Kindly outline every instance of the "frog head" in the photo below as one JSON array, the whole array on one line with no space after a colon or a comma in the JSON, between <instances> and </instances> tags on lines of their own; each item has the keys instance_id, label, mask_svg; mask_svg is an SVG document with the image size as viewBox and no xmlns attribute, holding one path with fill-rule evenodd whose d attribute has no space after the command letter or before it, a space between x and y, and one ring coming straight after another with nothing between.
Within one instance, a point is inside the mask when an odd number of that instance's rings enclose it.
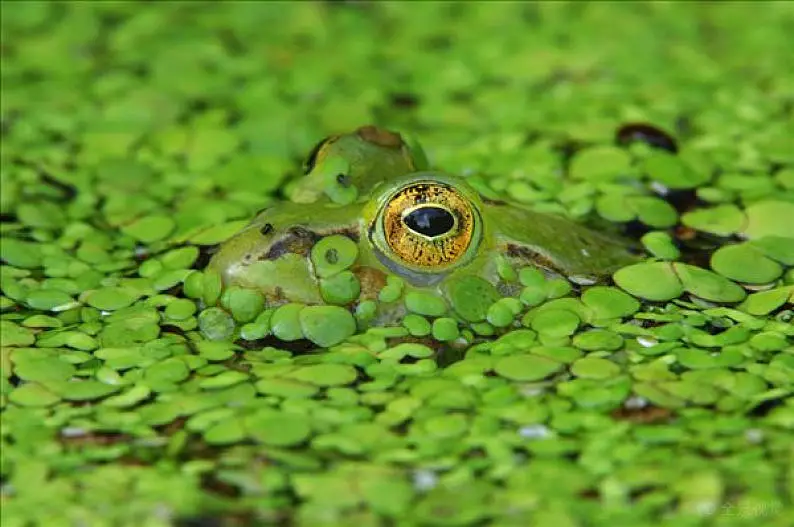
<instances>
[{"instance_id":1,"label":"frog head","mask_svg":"<svg viewBox=\"0 0 794 527\"><path fill-rule=\"evenodd\" d=\"M373 185L368 201L339 204L324 200L309 204L284 202L261 212L245 230L223 244L209 265L223 276L224 284L256 289L264 294L270 305L290 303L343 305L352 308L364 300L378 299L390 281L404 284L406 290L428 291L446 298L449 305L455 305L452 291L464 284L494 296L494 292L510 294L511 285L504 281L502 268L536 267L548 274L567 277L579 283L593 283L605 278L615 269L635 260L624 244L563 217L535 212L506 203L483 199L463 178L438 172L412 172Z\"/></svg>"}]
</instances>

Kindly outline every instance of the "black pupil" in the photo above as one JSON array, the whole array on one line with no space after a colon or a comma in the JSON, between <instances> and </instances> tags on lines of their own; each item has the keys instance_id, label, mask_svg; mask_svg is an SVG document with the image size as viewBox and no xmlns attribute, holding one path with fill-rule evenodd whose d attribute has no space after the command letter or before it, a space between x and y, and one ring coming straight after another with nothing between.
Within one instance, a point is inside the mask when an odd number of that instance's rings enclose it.
<instances>
[{"instance_id":1,"label":"black pupil","mask_svg":"<svg viewBox=\"0 0 794 527\"><path fill-rule=\"evenodd\" d=\"M444 209L436 207L421 207L412 211L402 219L408 228L417 233L430 237L440 236L450 231L454 225L454 217L450 212Z\"/></svg>"}]
</instances>

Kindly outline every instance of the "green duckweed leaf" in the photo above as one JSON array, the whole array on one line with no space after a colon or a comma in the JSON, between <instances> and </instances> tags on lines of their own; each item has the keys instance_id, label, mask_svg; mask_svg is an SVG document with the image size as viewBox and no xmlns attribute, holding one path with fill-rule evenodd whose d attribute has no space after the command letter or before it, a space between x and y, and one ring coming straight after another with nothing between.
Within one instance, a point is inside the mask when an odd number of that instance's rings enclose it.
<instances>
[{"instance_id":1,"label":"green duckweed leaf","mask_svg":"<svg viewBox=\"0 0 794 527\"><path fill-rule=\"evenodd\" d=\"M137 299L141 296L138 292L131 289L120 287L106 287L86 293L84 301L89 305L98 309L106 311L115 311L129 306Z\"/></svg>"},{"instance_id":2,"label":"green duckweed leaf","mask_svg":"<svg viewBox=\"0 0 794 527\"><path fill-rule=\"evenodd\" d=\"M694 229L722 236L729 236L742 230L746 224L747 220L745 215L739 208L734 205L720 205L711 208L703 209L699 209L683 214L681 220L683 224Z\"/></svg>"},{"instance_id":3,"label":"green duckweed leaf","mask_svg":"<svg viewBox=\"0 0 794 527\"><path fill-rule=\"evenodd\" d=\"M432 293L421 291L409 291L405 296L405 302L406 308L410 311L421 315L438 317L444 315L447 311L447 306L444 299Z\"/></svg>"},{"instance_id":4,"label":"green duckweed leaf","mask_svg":"<svg viewBox=\"0 0 794 527\"><path fill-rule=\"evenodd\" d=\"M794 238L790 237L772 236L767 236L748 242L749 245L758 249L766 256L782 264L789 266L794 266Z\"/></svg>"},{"instance_id":5,"label":"green duckweed leaf","mask_svg":"<svg viewBox=\"0 0 794 527\"><path fill-rule=\"evenodd\" d=\"M677 260L681 254L679 250L675 245L671 237L666 232L653 231L642 236L641 241L646 249L653 255L658 258L668 260Z\"/></svg>"},{"instance_id":6,"label":"green duckweed leaf","mask_svg":"<svg viewBox=\"0 0 794 527\"><path fill-rule=\"evenodd\" d=\"M25 407L45 407L53 405L59 402L62 398L38 384L32 383L26 383L14 389L9 395L9 400L14 404Z\"/></svg>"},{"instance_id":7,"label":"green duckweed leaf","mask_svg":"<svg viewBox=\"0 0 794 527\"><path fill-rule=\"evenodd\" d=\"M790 227L794 222L794 203L781 201L761 201L752 204L747 207L745 211L747 218L747 223L742 232L747 237L753 239L774 236L786 237L790 238L794 237L794 233Z\"/></svg>"},{"instance_id":8,"label":"green duckweed leaf","mask_svg":"<svg viewBox=\"0 0 794 527\"><path fill-rule=\"evenodd\" d=\"M630 316L637 312L640 307L640 303L635 299L625 293L614 287L595 286L586 290L582 295L582 302L593 311L595 318L600 319L620 318Z\"/></svg>"},{"instance_id":9,"label":"green duckweed leaf","mask_svg":"<svg viewBox=\"0 0 794 527\"><path fill-rule=\"evenodd\" d=\"M433 321L432 328L432 334L434 339L443 342L450 341L456 339L459 335L458 323L454 318L442 317Z\"/></svg>"},{"instance_id":10,"label":"green duckweed leaf","mask_svg":"<svg viewBox=\"0 0 794 527\"><path fill-rule=\"evenodd\" d=\"M201 330L207 339L212 340L223 340L228 338L233 334L235 327L234 319L225 311L219 308L209 308L202 311L198 317L198 323Z\"/></svg>"},{"instance_id":11,"label":"green duckweed leaf","mask_svg":"<svg viewBox=\"0 0 794 527\"><path fill-rule=\"evenodd\" d=\"M743 300L746 295L745 291L741 287L727 279L710 271L686 264L678 263L673 264L676 273L679 277L685 290L705 300L720 302L737 302Z\"/></svg>"},{"instance_id":12,"label":"green duckweed leaf","mask_svg":"<svg viewBox=\"0 0 794 527\"><path fill-rule=\"evenodd\" d=\"M408 314L402 319L402 324L409 332L412 336L421 337L429 335L431 333L432 329L431 323L425 318L419 315L413 314Z\"/></svg>"},{"instance_id":13,"label":"green duckweed leaf","mask_svg":"<svg viewBox=\"0 0 794 527\"><path fill-rule=\"evenodd\" d=\"M244 220L236 220L209 227L189 237L189 241L197 245L213 245L221 243L235 234L243 228L248 222Z\"/></svg>"},{"instance_id":14,"label":"green duckweed leaf","mask_svg":"<svg viewBox=\"0 0 794 527\"><path fill-rule=\"evenodd\" d=\"M357 377L357 372L353 367L342 364L319 364L302 367L290 373L289 377L296 380L319 386L338 386L352 383Z\"/></svg>"},{"instance_id":15,"label":"green duckweed leaf","mask_svg":"<svg viewBox=\"0 0 794 527\"><path fill-rule=\"evenodd\" d=\"M671 189L683 189L694 188L707 182L710 178L707 173L696 170L691 167L681 158L661 151L655 151L644 159L643 164L643 168L649 178L662 184Z\"/></svg>"},{"instance_id":16,"label":"green duckweed leaf","mask_svg":"<svg viewBox=\"0 0 794 527\"><path fill-rule=\"evenodd\" d=\"M0 259L12 266L28 269L40 267L42 262L42 257L40 245L35 243L28 242L14 238L8 237L0 238Z\"/></svg>"},{"instance_id":17,"label":"green duckweed leaf","mask_svg":"<svg viewBox=\"0 0 794 527\"><path fill-rule=\"evenodd\" d=\"M510 380L523 381L537 381L545 378L561 370L562 364L553 360L544 357L533 355L512 355L499 359L494 366L494 370L497 374Z\"/></svg>"},{"instance_id":18,"label":"green duckweed leaf","mask_svg":"<svg viewBox=\"0 0 794 527\"><path fill-rule=\"evenodd\" d=\"M243 323L251 321L255 318L263 311L265 304L264 296L256 290L234 286L226 289L221 297L221 305L229 311L236 322Z\"/></svg>"},{"instance_id":19,"label":"green duckweed leaf","mask_svg":"<svg viewBox=\"0 0 794 527\"><path fill-rule=\"evenodd\" d=\"M271 330L274 336L285 341L292 341L300 339L304 337L300 321L300 313L305 307L303 304L291 303L278 307L273 313L270 322Z\"/></svg>"},{"instance_id":20,"label":"green duckweed leaf","mask_svg":"<svg viewBox=\"0 0 794 527\"><path fill-rule=\"evenodd\" d=\"M781 287L766 291L750 294L737 308L753 315L765 315L783 306L787 301L791 301L790 298L794 293L794 288L790 287Z\"/></svg>"},{"instance_id":21,"label":"green duckweed leaf","mask_svg":"<svg viewBox=\"0 0 794 527\"><path fill-rule=\"evenodd\" d=\"M343 271L329 278L320 280L320 294L324 301L331 304L342 305L350 304L358 298L361 292L361 285L356 275L349 271Z\"/></svg>"},{"instance_id":22,"label":"green duckweed leaf","mask_svg":"<svg viewBox=\"0 0 794 527\"><path fill-rule=\"evenodd\" d=\"M347 269L355 262L358 257L358 248L355 242L347 236L339 235L331 235L321 239L312 247L311 254L311 260L314 266L315 271L320 278L327 278Z\"/></svg>"},{"instance_id":23,"label":"green duckweed leaf","mask_svg":"<svg viewBox=\"0 0 794 527\"><path fill-rule=\"evenodd\" d=\"M599 379L604 379L616 376L620 373L620 367L612 361L601 358L594 358L587 357L576 360L571 366L571 372L576 376L580 378Z\"/></svg>"},{"instance_id":24,"label":"green duckweed leaf","mask_svg":"<svg viewBox=\"0 0 794 527\"><path fill-rule=\"evenodd\" d=\"M103 398L119 390L121 386L108 384L93 380L82 380L78 381L70 382L51 383L52 390L63 399L70 401L89 401Z\"/></svg>"},{"instance_id":25,"label":"green duckweed leaf","mask_svg":"<svg viewBox=\"0 0 794 527\"><path fill-rule=\"evenodd\" d=\"M130 224L122 228L122 232L143 243L151 243L168 237L174 229L176 225L174 221L171 217L159 215L154 215L141 218Z\"/></svg>"},{"instance_id":26,"label":"green duckweed leaf","mask_svg":"<svg viewBox=\"0 0 794 527\"><path fill-rule=\"evenodd\" d=\"M328 347L336 345L354 334L356 330L356 323L352 314L344 308L336 306L307 306L299 312L298 316L301 330L304 337L321 347Z\"/></svg>"},{"instance_id":27,"label":"green duckweed leaf","mask_svg":"<svg viewBox=\"0 0 794 527\"><path fill-rule=\"evenodd\" d=\"M651 262L631 265L623 268L616 272L613 276L615 283L624 290L637 297L653 301L663 301L675 299L683 293L684 288L678 276L668 263L660 262Z\"/></svg>"},{"instance_id":28,"label":"green duckweed leaf","mask_svg":"<svg viewBox=\"0 0 794 527\"><path fill-rule=\"evenodd\" d=\"M12 321L0 320L0 345L4 347L12 347L10 346L23 347L30 346L35 342L36 338L33 332L29 329L19 326Z\"/></svg>"},{"instance_id":29,"label":"green duckweed leaf","mask_svg":"<svg viewBox=\"0 0 794 527\"><path fill-rule=\"evenodd\" d=\"M311 427L307 416L285 414L280 414L273 412L262 412L245 418L243 426L249 436L256 441L265 445L277 447L293 446L306 440L311 433Z\"/></svg>"},{"instance_id":30,"label":"green duckweed leaf","mask_svg":"<svg viewBox=\"0 0 794 527\"><path fill-rule=\"evenodd\" d=\"M772 282L782 275L784 269L773 260L765 257L761 251L746 243L734 245L724 246L713 253L710 262L712 269L722 275L735 281L753 284L762 284Z\"/></svg>"},{"instance_id":31,"label":"green duckweed leaf","mask_svg":"<svg viewBox=\"0 0 794 527\"><path fill-rule=\"evenodd\" d=\"M596 146L581 151L573 158L570 169L571 177L596 182L607 181L628 175L632 173L631 162L631 157L625 150L611 146Z\"/></svg>"},{"instance_id":32,"label":"green duckweed leaf","mask_svg":"<svg viewBox=\"0 0 794 527\"><path fill-rule=\"evenodd\" d=\"M562 337L572 335L580 323L579 317L574 313L570 311L549 309L537 314L532 320L531 327L540 334L552 337Z\"/></svg>"}]
</instances>

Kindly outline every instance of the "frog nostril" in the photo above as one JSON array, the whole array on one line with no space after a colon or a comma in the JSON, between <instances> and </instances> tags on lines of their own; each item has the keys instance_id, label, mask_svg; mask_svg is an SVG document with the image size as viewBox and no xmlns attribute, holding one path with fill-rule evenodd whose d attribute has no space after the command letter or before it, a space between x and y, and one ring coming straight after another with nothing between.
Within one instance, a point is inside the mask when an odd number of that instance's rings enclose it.
<instances>
[{"instance_id":1,"label":"frog nostril","mask_svg":"<svg viewBox=\"0 0 794 527\"><path fill-rule=\"evenodd\" d=\"M447 233L454 228L455 222L454 216L447 210L443 208L435 206L424 206L415 209L403 217L403 221L409 229L419 234L429 237L436 237Z\"/></svg>"},{"instance_id":2,"label":"frog nostril","mask_svg":"<svg viewBox=\"0 0 794 527\"><path fill-rule=\"evenodd\" d=\"M273 225L269 223L267 223L260 228L260 232L263 236L267 236L269 234L273 231Z\"/></svg>"}]
</instances>

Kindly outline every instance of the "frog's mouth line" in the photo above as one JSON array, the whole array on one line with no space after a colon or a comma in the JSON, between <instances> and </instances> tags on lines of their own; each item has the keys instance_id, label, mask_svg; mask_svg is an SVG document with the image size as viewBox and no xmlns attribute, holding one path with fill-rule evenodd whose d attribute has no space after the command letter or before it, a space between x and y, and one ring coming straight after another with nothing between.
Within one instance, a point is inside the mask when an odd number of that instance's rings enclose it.
<instances>
[{"instance_id":1,"label":"frog's mouth line","mask_svg":"<svg viewBox=\"0 0 794 527\"><path fill-rule=\"evenodd\" d=\"M518 258L531 261L535 266L553 273L559 276L564 276L554 264L552 260L547 256L535 250L522 246L514 244L507 244L506 249L506 255L511 258Z\"/></svg>"},{"instance_id":2,"label":"frog's mouth line","mask_svg":"<svg viewBox=\"0 0 794 527\"><path fill-rule=\"evenodd\" d=\"M529 260L537 267L546 273L548 277L553 278L562 277L567 279L577 285L591 285L599 282L599 278L594 275L582 275L568 276L560 269L559 269L549 257L538 251L522 246L514 244L507 244L505 254L510 258L517 258L525 260Z\"/></svg>"}]
</instances>

